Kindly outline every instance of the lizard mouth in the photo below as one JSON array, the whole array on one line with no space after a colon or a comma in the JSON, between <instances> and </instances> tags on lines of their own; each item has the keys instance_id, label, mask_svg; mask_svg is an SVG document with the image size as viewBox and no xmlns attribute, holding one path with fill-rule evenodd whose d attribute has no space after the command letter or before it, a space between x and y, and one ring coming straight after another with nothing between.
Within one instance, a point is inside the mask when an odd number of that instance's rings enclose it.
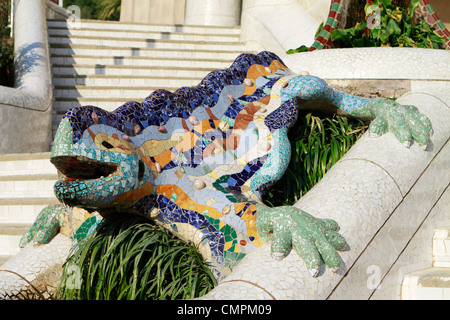
<instances>
[{"instance_id":1,"label":"lizard mouth","mask_svg":"<svg viewBox=\"0 0 450 320\"><path fill-rule=\"evenodd\" d=\"M54 164L58 171L58 177L60 181L65 182L93 180L104 178L110 178L121 173L120 165L113 163L108 163L94 160L81 156L57 156L51 158L51 162Z\"/></svg>"},{"instance_id":2,"label":"lizard mouth","mask_svg":"<svg viewBox=\"0 0 450 320\"><path fill-rule=\"evenodd\" d=\"M134 169L124 164L105 162L88 158L84 156L53 156L50 160L58 170L58 180L54 186L55 195L62 203L70 207L78 207L93 211L106 212L125 209L129 207L130 202L124 201L115 202L114 199L121 194L134 190L138 182L143 180L145 172L145 166L143 162L139 160Z\"/></svg>"},{"instance_id":3,"label":"lizard mouth","mask_svg":"<svg viewBox=\"0 0 450 320\"><path fill-rule=\"evenodd\" d=\"M54 187L56 197L63 203L71 207L80 207L92 211L109 206L109 201L107 198L103 199L101 190L105 187L113 184L118 181L122 180L123 175L122 170L120 165L115 163L109 163L98 161L81 156L57 156L51 158L51 162L54 164L58 171L58 180Z\"/></svg>"}]
</instances>

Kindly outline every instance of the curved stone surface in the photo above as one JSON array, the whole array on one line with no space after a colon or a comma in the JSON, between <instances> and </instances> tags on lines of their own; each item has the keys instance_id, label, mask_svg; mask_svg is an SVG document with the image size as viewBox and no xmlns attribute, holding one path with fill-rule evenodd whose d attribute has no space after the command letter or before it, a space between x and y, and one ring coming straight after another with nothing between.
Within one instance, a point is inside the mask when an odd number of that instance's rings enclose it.
<instances>
[{"instance_id":1,"label":"curved stone surface","mask_svg":"<svg viewBox=\"0 0 450 320\"><path fill-rule=\"evenodd\" d=\"M266 0L244 0L242 5L241 28L241 41L245 42L247 46L253 48L257 51L266 50L271 51L280 56L290 49L296 48L302 44L308 45L312 43L317 29L322 21L319 17L323 13L328 12L329 6L322 1L315 1L315 6L320 12L313 15L311 11L314 5L305 1L289 0L280 0L276 1Z\"/></svg>"},{"instance_id":2,"label":"curved stone surface","mask_svg":"<svg viewBox=\"0 0 450 320\"><path fill-rule=\"evenodd\" d=\"M62 274L62 265L66 259L72 246L72 241L66 236L59 234L49 244L37 246L30 244L0 267L0 300L5 299L19 300L28 299L46 299L53 298L60 281Z\"/></svg>"},{"instance_id":3,"label":"curved stone surface","mask_svg":"<svg viewBox=\"0 0 450 320\"><path fill-rule=\"evenodd\" d=\"M325 79L405 79L417 81L418 80L450 80L450 70L448 66L450 63L450 52L447 50L439 50L415 48L403 48L382 47L378 48L356 48L346 49L316 50L312 52L300 53L289 55L279 56L291 70L298 72L303 71L307 71L312 75Z\"/></svg>"}]
</instances>

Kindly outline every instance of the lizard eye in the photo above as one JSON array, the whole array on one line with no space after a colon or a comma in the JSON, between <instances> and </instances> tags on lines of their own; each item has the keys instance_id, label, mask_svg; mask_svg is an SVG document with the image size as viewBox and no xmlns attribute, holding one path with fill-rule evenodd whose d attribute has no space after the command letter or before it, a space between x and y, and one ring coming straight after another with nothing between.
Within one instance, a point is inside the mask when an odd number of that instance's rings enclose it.
<instances>
[{"instance_id":1,"label":"lizard eye","mask_svg":"<svg viewBox=\"0 0 450 320\"><path fill-rule=\"evenodd\" d=\"M107 141L103 141L102 144L105 148L110 149L114 148L115 147L108 142Z\"/></svg>"}]
</instances>

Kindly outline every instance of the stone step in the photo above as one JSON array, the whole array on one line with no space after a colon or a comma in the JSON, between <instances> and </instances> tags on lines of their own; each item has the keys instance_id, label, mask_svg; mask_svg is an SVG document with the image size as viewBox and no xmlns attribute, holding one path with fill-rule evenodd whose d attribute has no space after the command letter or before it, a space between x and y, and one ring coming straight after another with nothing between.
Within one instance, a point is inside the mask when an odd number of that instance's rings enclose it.
<instances>
[{"instance_id":1,"label":"stone step","mask_svg":"<svg viewBox=\"0 0 450 320\"><path fill-rule=\"evenodd\" d=\"M17 198L18 199L29 197L40 198L53 197L53 187L54 183L57 179L57 171L50 161L50 152L45 153L31 154L12 154L0 156L0 200Z\"/></svg>"},{"instance_id":2,"label":"stone step","mask_svg":"<svg viewBox=\"0 0 450 320\"><path fill-rule=\"evenodd\" d=\"M124 39L128 38L143 39L165 40L188 41L228 42L240 42L240 34L211 34L205 33L209 30L205 29L200 33L175 32L165 31L150 31L140 30L97 28L87 28L84 26L81 28L73 28L69 29L65 28L49 28L48 33L50 37L85 36L102 38L103 37Z\"/></svg>"},{"instance_id":3,"label":"stone step","mask_svg":"<svg viewBox=\"0 0 450 320\"><path fill-rule=\"evenodd\" d=\"M231 34L240 35L240 27L205 26L185 25L168 25L158 24L132 23L113 21L91 20L85 19L81 19L75 23L71 23L66 20L47 20L47 25L49 29L58 28L63 28L71 30L76 28L85 29L99 29L104 30L106 29L119 31L123 30L134 31L157 32L163 32L178 33L183 32L187 33L212 34Z\"/></svg>"},{"instance_id":4,"label":"stone step","mask_svg":"<svg viewBox=\"0 0 450 320\"><path fill-rule=\"evenodd\" d=\"M12 198L8 199L2 198L0 200L0 264L19 252L19 242L21 238L30 228L38 215L47 205L54 204L59 204L59 202L54 196L51 198L31 198L27 196L23 198Z\"/></svg>"},{"instance_id":5,"label":"stone step","mask_svg":"<svg viewBox=\"0 0 450 320\"><path fill-rule=\"evenodd\" d=\"M435 267L421 270L405 275L402 284L402 300L450 300L450 268L440 268Z\"/></svg>"},{"instance_id":6,"label":"stone step","mask_svg":"<svg viewBox=\"0 0 450 320\"><path fill-rule=\"evenodd\" d=\"M37 216L45 206L59 203L54 194L53 190L53 186L57 179L57 171L50 161L50 152L27 154L14 154L0 155L0 263L6 262L6 260L17 253L19 249L18 244L22 235L27 232Z\"/></svg>"},{"instance_id":7,"label":"stone step","mask_svg":"<svg viewBox=\"0 0 450 320\"><path fill-rule=\"evenodd\" d=\"M135 97L131 100L137 100L141 101L146 98L149 94L155 90L160 89L157 87L151 87L141 86L143 87L111 86L107 87L101 86L99 87L95 86L69 86L65 87L61 86L55 86L53 91L54 96L58 101L62 101L62 99L69 99L82 97L88 99L94 99L97 97L120 98L127 97ZM174 92L179 87L165 87L164 89Z\"/></svg>"},{"instance_id":8,"label":"stone step","mask_svg":"<svg viewBox=\"0 0 450 320\"><path fill-rule=\"evenodd\" d=\"M164 77L169 75L173 77L194 77L203 79L212 70L211 68L199 67L194 68L190 67L177 68L152 66L139 66L101 65L75 65L71 66L59 65L52 65L52 74L57 76L60 75L98 75L121 76L137 76Z\"/></svg>"},{"instance_id":9,"label":"stone step","mask_svg":"<svg viewBox=\"0 0 450 320\"><path fill-rule=\"evenodd\" d=\"M426 300L450 300L450 226L444 226L435 230L434 229L432 248L433 262L432 267L409 273L404 276L401 291L403 300L417 300L421 299Z\"/></svg>"},{"instance_id":10,"label":"stone step","mask_svg":"<svg viewBox=\"0 0 450 320\"><path fill-rule=\"evenodd\" d=\"M31 224L12 224L9 223L5 224L0 224L0 256L12 256L16 254L20 251L19 243L21 238L25 233L29 231Z\"/></svg>"},{"instance_id":11,"label":"stone step","mask_svg":"<svg viewBox=\"0 0 450 320\"><path fill-rule=\"evenodd\" d=\"M445 227L435 230L433 238L433 267L445 267L450 269L450 227Z\"/></svg>"},{"instance_id":12,"label":"stone step","mask_svg":"<svg viewBox=\"0 0 450 320\"><path fill-rule=\"evenodd\" d=\"M93 45L75 44L61 44L59 45L53 45L50 49L50 55L74 55L97 56L107 56L111 57L118 56L129 56L155 58L185 58L208 59L212 58L226 60L233 60L239 56L243 51L227 51L223 50L215 51L209 50L169 49L135 48L129 46L124 48L118 47Z\"/></svg>"},{"instance_id":13,"label":"stone step","mask_svg":"<svg viewBox=\"0 0 450 320\"><path fill-rule=\"evenodd\" d=\"M114 56L105 56L101 57L97 56L73 55L59 55L51 57L51 63L54 65L64 65L68 66L77 65L114 65L138 67L145 66L177 68L191 67L208 68L213 69L229 67L233 62L233 60L207 59L181 58L154 58L146 57Z\"/></svg>"},{"instance_id":14,"label":"stone step","mask_svg":"<svg viewBox=\"0 0 450 320\"><path fill-rule=\"evenodd\" d=\"M18 154L12 154L0 155L0 181L11 180L15 177L22 177L36 175L40 178L46 175L56 175L57 171L56 169L50 161L50 152L43 152L45 153L26 154L28 153Z\"/></svg>"},{"instance_id":15,"label":"stone step","mask_svg":"<svg viewBox=\"0 0 450 320\"><path fill-rule=\"evenodd\" d=\"M5 223L24 224L32 224L35 220L37 216L46 206L60 203L54 195L50 198L32 198L20 199L16 198L4 199L0 199L0 224Z\"/></svg>"},{"instance_id":16,"label":"stone step","mask_svg":"<svg viewBox=\"0 0 450 320\"><path fill-rule=\"evenodd\" d=\"M92 97L64 98L59 98L53 102L53 115L59 115L62 117L70 108L90 105L102 108L108 111L113 111L125 103L129 101L136 101L140 102L144 99L138 99L130 97L113 98L107 97L103 98L100 96L96 97Z\"/></svg>"},{"instance_id":17,"label":"stone step","mask_svg":"<svg viewBox=\"0 0 450 320\"><path fill-rule=\"evenodd\" d=\"M165 87L171 87L173 88L185 86L194 86L200 83L203 78L183 77L173 77L169 76L161 77L137 76L121 76L95 75L54 75L52 81L54 86L83 86L90 87L88 86L99 87L105 86L107 87L111 86L130 87L142 86L147 87L156 87L160 88Z\"/></svg>"},{"instance_id":18,"label":"stone step","mask_svg":"<svg viewBox=\"0 0 450 320\"><path fill-rule=\"evenodd\" d=\"M111 46L125 48L146 48L169 49L208 50L217 51L221 50L236 51L244 51L244 45L239 42L208 42L203 40L197 41L187 41L171 40L151 39L129 38L122 39L111 37L79 36L67 36L63 37L55 36L49 36L49 44L52 46L63 44L90 45Z\"/></svg>"},{"instance_id":19,"label":"stone step","mask_svg":"<svg viewBox=\"0 0 450 320\"><path fill-rule=\"evenodd\" d=\"M30 175L32 176L15 176L11 177L11 180L4 180L0 181L0 199L21 199L29 197L38 198L48 198L54 196L54 192L53 188L54 184L57 179L56 175L48 176L50 175L36 176Z\"/></svg>"}]
</instances>

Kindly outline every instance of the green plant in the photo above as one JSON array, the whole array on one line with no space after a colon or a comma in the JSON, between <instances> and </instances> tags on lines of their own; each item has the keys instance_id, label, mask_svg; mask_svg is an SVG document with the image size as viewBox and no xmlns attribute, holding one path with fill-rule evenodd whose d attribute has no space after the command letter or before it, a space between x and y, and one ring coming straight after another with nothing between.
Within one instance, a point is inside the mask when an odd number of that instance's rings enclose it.
<instances>
[{"instance_id":1,"label":"green plant","mask_svg":"<svg viewBox=\"0 0 450 320\"><path fill-rule=\"evenodd\" d=\"M13 86L14 82L14 70L13 66L14 60L14 55L13 38L10 37L10 29L8 25L8 20L9 8L7 2L0 2L0 85Z\"/></svg>"},{"instance_id":2,"label":"green plant","mask_svg":"<svg viewBox=\"0 0 450 320\"><path fill-rule=\"evenodd\" d=\"M80 12L76 14L79 14L81 19L96 19L99 11L97 1L93 0L64 0L64 6L66 9L73 5L78 6L80 11Z\"/></svg>"},{"instance_id":3,"label":"green plant","mask_svg":"<svg viewBox=\"0 0 450 320\"><path fill-rule=\"evenodd\" d=\"M419 4L419 0L412 0L410 6L405 9L392 5L391 0L375 0L369 2L365 5L366 21L360 21L354 27L346 29L335 29L332 33L332 39L335 47L381 47L385 46L400 47L412 47L442 49L445 42L444 38L438 35L434 29L422 19L415 19L414 13Z\"/></svg>"},{"instance_id":4,"label":"green plant","mask_svg":"<svg viewBox=\"0 0 450 320\"><path fill-rule=\"evenodd\" d=\"M110 300L189 299L204 295L216 285L216 281L203 258L197 251L195 247L186 243L172 235L166 229L154 225L146 218L121 214L120 217L112 217L104 220L96 232L77 245L63 267L64 272L57 294L57 299ZM74 279L82 281L78 285L74 285Z\"/></svg>"},{"instance_id":5,"label":"green plant","mask_svg":"<svg viewBox=\"0 0 450 320\"><path fill-rule=\"evenodd\" d=\"M119 21L120 17L121 0L65 0L63 5L67 8L72 5L77 5L80 9L80 19L89 19L110 20Z\"/></svg>"},{"instance_id":6,"label":"green plant","mask_svg":"<svg viewBox=\"0 0 450 320\"><path fill-rule=\"evenodd\" d=\"M365 131L367 127L361 120L350 120L346 118L338 116L331 118L325 117L319 114L300 112L299 119L294 126L290 130L288 135L291 142L291 160L284 176L267 191L264 201L271 206L293 205L297 201L321 179L325 174L351 147L356 141Z\"/></svg>"},{"instance_id":7,"label":"green plant","mask_svg":"<svg viewBox=\"0 0 450 320\"><path fill-rule=\"evenodd\" d=\"M121 0L101 0L99 1L98 2L98 6L100 10L98 15L98 19L103 20L120 20Z\"/></svg>"}]
</instances>

